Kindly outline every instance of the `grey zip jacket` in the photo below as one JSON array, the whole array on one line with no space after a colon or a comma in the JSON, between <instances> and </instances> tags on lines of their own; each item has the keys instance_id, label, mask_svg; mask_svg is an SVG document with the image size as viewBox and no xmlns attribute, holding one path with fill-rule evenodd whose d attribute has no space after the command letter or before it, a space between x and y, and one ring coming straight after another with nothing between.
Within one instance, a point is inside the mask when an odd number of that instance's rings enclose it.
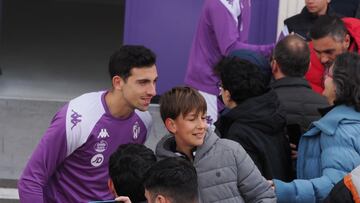
<instances>
[{"instance_id":1,"label":"grey zip jacket","mask_svg":"<svg viewBox=\"0 0 360 203\"><path fill-rule=\"evenodd\" d=\"M241 145L233 141L225 139L220 139L212 130L208 130L203 145L197 148L195 155L193 164L197 171L199 188L199 194L200 202L207 203L213 203L217 202L226 203L244 203L242 202L256 203L260 202L269 203L276 202L275 194L270 185L260 173L254 163ZM162 138L157 145L155 154L160 160L169 157L177 157L180 156L171 151L171 146L175 146L175 139L173 135L167 135Z\"/></svg>"}]
</instances>

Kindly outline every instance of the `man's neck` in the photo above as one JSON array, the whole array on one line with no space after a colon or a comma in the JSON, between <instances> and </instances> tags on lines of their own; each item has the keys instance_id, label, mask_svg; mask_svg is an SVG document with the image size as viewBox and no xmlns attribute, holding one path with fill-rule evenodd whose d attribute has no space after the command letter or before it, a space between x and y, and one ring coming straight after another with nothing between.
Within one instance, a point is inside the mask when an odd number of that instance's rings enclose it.
<instances>
[{"instance_id":1,"label":"man's neck","mask_svg":"<svg viewBox=\"0 0 360 203\"><path fill-rule=\"evenodd\" d=\"M276 73L278 74L273 74L274 79L277 80L287 77L285 75L281 73Z\"/></svg>"},{"instance_id":2,"label":"man's neck","mask_svg":"<svg viewBox=\"0 0 360 203\"><path fill-rule=\"evenodd\" d=\"M127 104L126 100L118 93L117 93L113 90L109 90L109 91L105 96L105 102L109 110L111 115L116 118L121 118L119 119L128 118L134 111L134 109L130 108Z\"/></svg>"}]
</instances>

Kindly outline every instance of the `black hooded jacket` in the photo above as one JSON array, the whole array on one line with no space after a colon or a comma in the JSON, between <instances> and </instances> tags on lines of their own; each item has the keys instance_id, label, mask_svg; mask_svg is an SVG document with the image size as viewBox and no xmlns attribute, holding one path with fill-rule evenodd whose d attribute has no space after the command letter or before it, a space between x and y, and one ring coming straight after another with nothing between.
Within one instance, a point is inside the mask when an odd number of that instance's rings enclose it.
<instances>
[{"instance_id":1,"label":"black hooded jacket","mask_svg":"<svg viewBox=\"0 0 360 203\"><path fill-rule=\"evenodd\" d=\"M220 117L215 124L217 131L223 139L224 138L230 139L240 143L255 163L264 177L269 180L274 178L289 182L292 178L292 173L289 142L286 136L285 130L286 126L286 121L285 112L281 106L277 96L273 90L270 90L263 95L256 97L250 98L239 104L224 115Z\"/></svg>"},{"instance_id":2,"label":"black hooded jacket","mask_svg":"<svg viewBox=\"0 0 360 203\"><path fill-rule=\"evenodd\" d=\"M294 32L298 34L308 41L312 40L311 39L308 35L312 25L313 25L316 20L317 20L318 16L312 14L308 11L306 7L304 7L301 12L301 13L288 18L284 21L284 24L288 27L289 33ZM332 8L329 5L327 11L326 15L336 15ZM341 17L340 15L337 16Z\"/></svg>"}]
</instances>

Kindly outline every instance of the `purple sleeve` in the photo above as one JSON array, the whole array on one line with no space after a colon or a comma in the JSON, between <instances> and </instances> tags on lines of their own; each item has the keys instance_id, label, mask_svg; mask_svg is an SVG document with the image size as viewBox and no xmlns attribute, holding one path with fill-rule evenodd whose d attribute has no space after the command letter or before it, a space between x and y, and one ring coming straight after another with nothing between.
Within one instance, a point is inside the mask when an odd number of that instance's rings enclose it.
<instances>
[{"instance_id":1,"label":"purple sleeve","mask_svg":"<svg viewBox=\"0 0 360 203\"><path fill-rule=\"evenodd\" d=\"M208 16L212 25L221 54L225 56L228 55L232 51L240 49L246 49L254 51L259 53L267 57L271 56L272 50L274 47L274 43L266 45L256 45L245 43L243 38L242 40L239 28L236 22L230 13L221 2L217 0L218 1L213 1L213 4L209 5L208 10ZM250 9L245 7L244 9ZM247 27L243 29L248 29ZM241 21L241 19L238 20Z\"/></svg>"},{"instance_id":2,"label":"purple sleeve","mask_svg":"<svg viewBox=\"0 0 360 203\"><path fill-rule=\"evenodd\" d=\"M33 203L35 202L40 203L44 202L44 189L47 185L48 181L65 158L67 153L66 130L66 117L67 105L65 105L54 117L50 125L45 134L40 141L37 147L34 151L23 172L18 184L19 193L20 199L22 203Z\"/></svg>"}]
</instances>

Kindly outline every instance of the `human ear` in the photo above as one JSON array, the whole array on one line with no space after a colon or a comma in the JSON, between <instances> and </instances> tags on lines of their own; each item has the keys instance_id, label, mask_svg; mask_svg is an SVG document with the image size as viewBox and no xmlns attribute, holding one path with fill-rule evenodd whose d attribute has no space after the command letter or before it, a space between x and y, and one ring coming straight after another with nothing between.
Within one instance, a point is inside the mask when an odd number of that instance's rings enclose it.
<instances>
[{"instance_id":1,"label":"human ear","mask_svg":"<svg viewBox=\"0 0 360 203\"><path fill-rule=\"evenodd\" d=\"M168 200L162 195L157 195L156 200L155 198L155 203L167 203L170 201L166 201Z\"/></svg>"},{"instance_id":2,"label":"human ear","mask_svg":"<svg viewBox=\"0 0 360 203\"><path fill-rule=\"evenodd\" d=\"M176 132L176 126L174 120L170 118L167 118L165 121L165 126L168 130L170 132L173 134Z\"/></svg>"},{"instance_id":3,"label":"human ear","mask_svg":"<svg viewBox=\"0 0 360 203\"><path fill-rule=\"evenodd\" d=\"M229 91L224 89L223 92L223 100L227 101L225 102L230 102L231 100L231 95Z\"/></svg>"},{"instance_id":4,"label":"human ear","mask_svg":"<svg viewBox=\"0 0 360 203\"><path fill-rule=\"evenodd\" d=\"M108 181L108 187L111 193L116 197L117 197L117 194L112 180L110 178Z\"/></svg>"},{"instance_id":5,"label":"human ear","mask_svg":"<svg viewBox=\"0 0 360 203\"><path fill-rule=\"evenodd\" d=\"M274 59L271 61L271 66L272 72L273 74L277 72L278 72L278 67L279 69L277 61Z\"/></svg>"},{"instance_id":6,"label":"human ear","mask_svg":"<svg viewBox=\"0 0 360 203\"><path fill-rule=\"evenodd\" d=\"M344 41L345 45L345 48L348 49L350 45L350 40L351 42L350 37L350 36L351 35L347 34L346 33Z\"/></svg>"},{"instance_id":7,"label":"human ear","mask_svg":"<svg viewBox=\"0 0 360 203\"><path fill-rule=\"evenodd\" d=\"M123 80L120 76L116 75L112 78L112 84L114 88L114 89L121 90L123 85L125 84L124 78Z\"/></svg>"}]
</instances>

